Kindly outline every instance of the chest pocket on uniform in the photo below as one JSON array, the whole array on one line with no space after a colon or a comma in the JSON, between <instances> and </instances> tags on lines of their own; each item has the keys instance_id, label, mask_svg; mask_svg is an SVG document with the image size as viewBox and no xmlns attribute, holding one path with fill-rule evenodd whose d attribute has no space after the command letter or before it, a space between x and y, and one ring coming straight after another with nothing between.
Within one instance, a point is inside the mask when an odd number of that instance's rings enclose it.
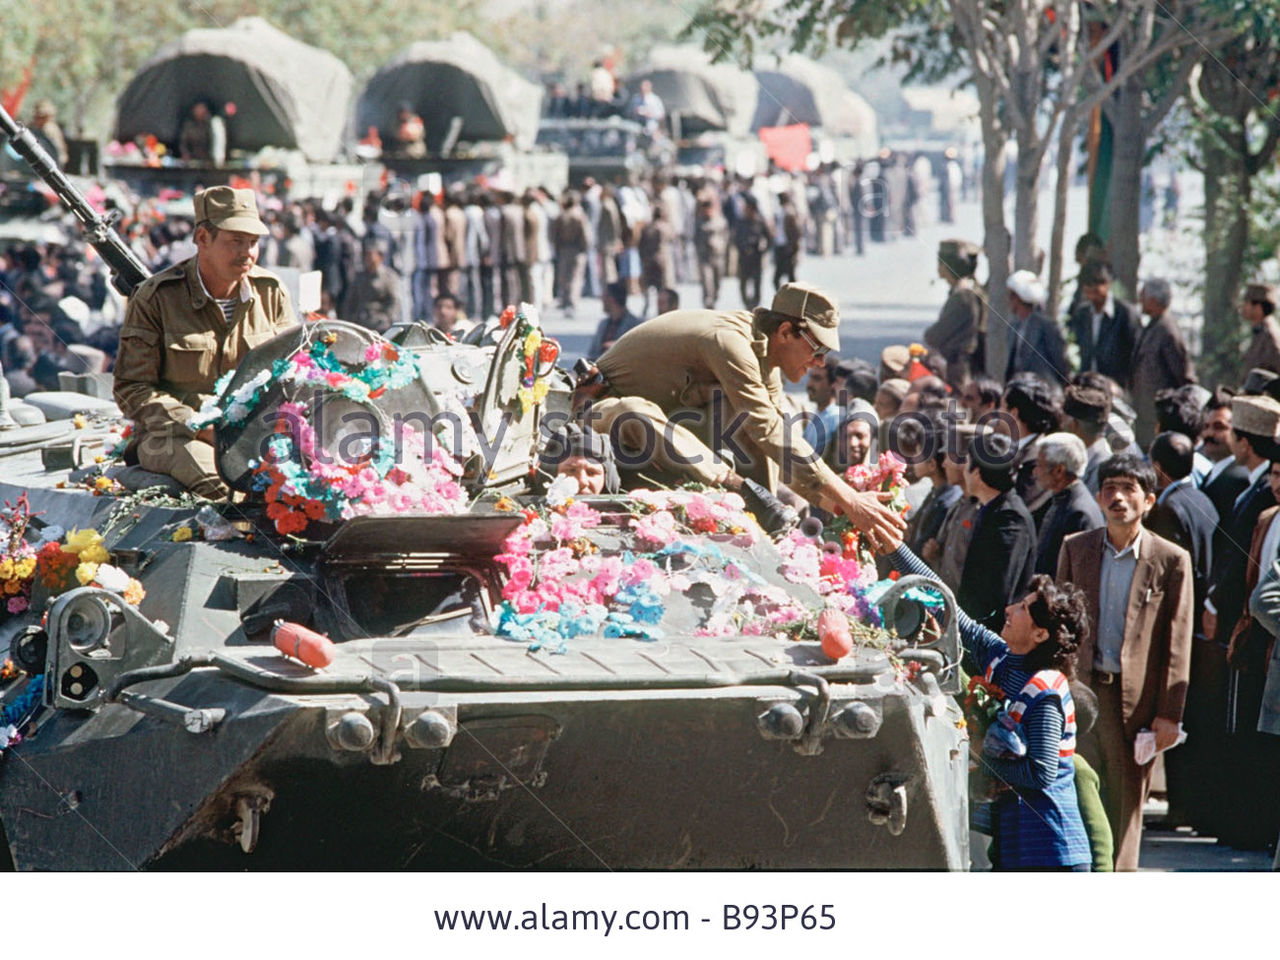
<instances>
[{"instance_id":1,"label":"chest pocket on uniform","mask_svg":"<svg viewBox=\"0 0 1280 960\"><path fill-rule=\"evenodd\" d=\"M208 330L186 334L171 341L166 348L166 379L177 385L199 388L202 384L206 388L217 378L218 346L216 335Z\"/></svg>"}]
</instances>

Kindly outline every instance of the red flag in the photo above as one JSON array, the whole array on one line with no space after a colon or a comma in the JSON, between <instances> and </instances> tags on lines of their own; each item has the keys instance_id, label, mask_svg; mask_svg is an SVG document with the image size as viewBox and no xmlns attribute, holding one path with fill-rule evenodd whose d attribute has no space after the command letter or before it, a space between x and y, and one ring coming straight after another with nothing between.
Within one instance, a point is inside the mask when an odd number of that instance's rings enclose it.
<instances>
[{"instance_id":1,"label":"red flag","mask_svg":"<svg viewBox=\"0 0 1280 960\"><path fill-rule=\"evenodd\" d=\"M808 124L794 124L780 127L761 127L758 133L769 157L779 168L792 172L804 171L807 159L812 150L812 143Z\"/></svg>"},{"instance_id":2,"label":"red flag","mask_svg":"<svg viewBox=\"0 0 1280 960\"><path fill-rule=\"evenodd\" d=\"M22 79L19 85L11 90L0 90L0 103L9 114L15 116L19 113L20 106L32 82L35 59L34 55L24 71Z\"/></svg>"}]
</instances>

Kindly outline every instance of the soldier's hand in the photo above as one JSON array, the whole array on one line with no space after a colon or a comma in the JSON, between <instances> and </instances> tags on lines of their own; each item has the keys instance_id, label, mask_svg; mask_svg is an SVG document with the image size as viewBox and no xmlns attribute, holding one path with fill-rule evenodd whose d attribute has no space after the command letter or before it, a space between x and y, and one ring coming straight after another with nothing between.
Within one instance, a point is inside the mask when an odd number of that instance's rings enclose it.
<instances>
[{"instance_id":1,"label":"soldier's hand","mask_svg":"<svg viewBox=\"0 0 1280 960\"><path fill-rule=\"evenodd\" d=\"M841 483L843 490L837 489L835 496L836 508L866 537L872 548L878 552L891 552L901 544L902 534L906 526L902 518L882 504L880 495L870 492L860 493Z\"/></svg>"},{"instance_id":2,"label":"soldier's hand","mask_svg":"<svg viewBox=\"0 0 1280 960\"><path fill-rule=\"evenodd\" d=\"M209 444L213 445L215 441L215 434L213 426L206 426L196 434L195 439Z\"/></svg>"}]
</instances>

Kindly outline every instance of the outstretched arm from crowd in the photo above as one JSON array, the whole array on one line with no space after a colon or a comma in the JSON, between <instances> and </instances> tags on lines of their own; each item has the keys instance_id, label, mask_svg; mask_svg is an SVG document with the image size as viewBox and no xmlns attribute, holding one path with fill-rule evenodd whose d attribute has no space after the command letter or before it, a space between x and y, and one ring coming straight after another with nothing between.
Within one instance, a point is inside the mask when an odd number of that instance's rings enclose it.
<instances>
[{"instance_id":1,"label":"outstretched arm from crowd","mask_svg":"<svg viewBox=\"0 0 1280 960\"><path fill-rule=\"evenodd\" d=\"M957 624L964 646L983 669L995 658L1007 654L1008 647L999 636L970 617L957 604L956 608ZM904 574L924 576L941 584L941 578L934 572L904 544L900 544L888 557L895 569Z\"/></svg>"}]
</instances>

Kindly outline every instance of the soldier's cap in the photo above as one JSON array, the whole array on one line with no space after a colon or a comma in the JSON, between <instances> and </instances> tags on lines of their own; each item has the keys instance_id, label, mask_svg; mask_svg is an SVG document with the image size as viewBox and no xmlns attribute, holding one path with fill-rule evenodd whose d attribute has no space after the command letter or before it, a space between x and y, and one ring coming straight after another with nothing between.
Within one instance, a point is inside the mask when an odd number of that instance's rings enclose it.
<instances>
[{"instance_id":1,"label":"soldier's cap","mask_svg":"<svg viewBox=\"0 0 1280 960\"><path fill-rule=\"evenodd\" d=\"M1042 306L1046 296L1046 291L1044 286L1033 272L1028 270L1019 270L1009 276L1006 282L1007 289L1025 303L1034 306Z\"/></svg>"},{"instance_id":2,"label":"soldier's cap","mask_svg":"<svg viewBox=\"0 0 1280 960\"><path fill-rule=\"evenodd\" d=\"M207 221L218 229L241 232L262 236L268 233L268 229L259 217L254 191L250 189L234 189L228 186L215 186L196 193L194 201L196 223Z\"/></svg>"},{"instance_id":3,"label":"soldier's cap","mask_svg":"<svg viewBox=\"0 0 1280 960\"><path fill-rule=\"evenodd\" d=\"M1232 426L1235 431L1275 440L1280 432L1280 402L1267 396L1241 396L1232 399Z\"/></svg>"},{"instance_id":4,"label":"soldier's cap","mask_svg":"<svg viewBox=\"0 0 1280 960\"><path fill-rule=\"evenodd\" d=\"M1279 374L1263 368L1254 368L1249 371L1241 388L1241 394L1250 395L1262 395L1270 383L1280 378Z\"/></svg>"},{"instance_id":5,"label":"soldier's cap","mask_svg":"<svg viewBox=\"0 0 1280 960\"><path fill-rule=\"evenodd\" d=\"M1260 302L1269 303L1273 308L1280 307L1280 292L1274 284L1247 284L1244 293L1244 301L1249 302Z\"/></svg>"},{"instance_id":6,"label":"soldier's cap","mask_svg":"<svg viewBox=\"0 0 1280 960\"><path fill-rule=\"evenodd\" d=\"M840 348L838 327L840 318L837 304L824 293L806 283L787 283L775 293L771 306L771 311L802 322L807 332L820 344L833 352L838 352Z\"/></svg>"},{"instance_id":7,"label":"soldier's cap","mask_svg":"<svg viewBox=\"0 0 1280 960\"><path fill-rule=\"evenodd\" d=\"M889 345L882 350L880 361L882 379L905 378L904 374L911 361L910 348L906 345Z\"/></svg>"},{"instance_id":8,"label":"soldier's cap","mask_svg":"<svg viewBox=\"0 0 1280 960\"><path fill-rule=\"evenodd\" d=\"M1106 421L1110 412L1112 399L1105 391L1096 388L1072 385L1066 388L1063 406L1063 412L1074 419L1088 423L1101 424Z\"/></svg>"}]
</instances>

